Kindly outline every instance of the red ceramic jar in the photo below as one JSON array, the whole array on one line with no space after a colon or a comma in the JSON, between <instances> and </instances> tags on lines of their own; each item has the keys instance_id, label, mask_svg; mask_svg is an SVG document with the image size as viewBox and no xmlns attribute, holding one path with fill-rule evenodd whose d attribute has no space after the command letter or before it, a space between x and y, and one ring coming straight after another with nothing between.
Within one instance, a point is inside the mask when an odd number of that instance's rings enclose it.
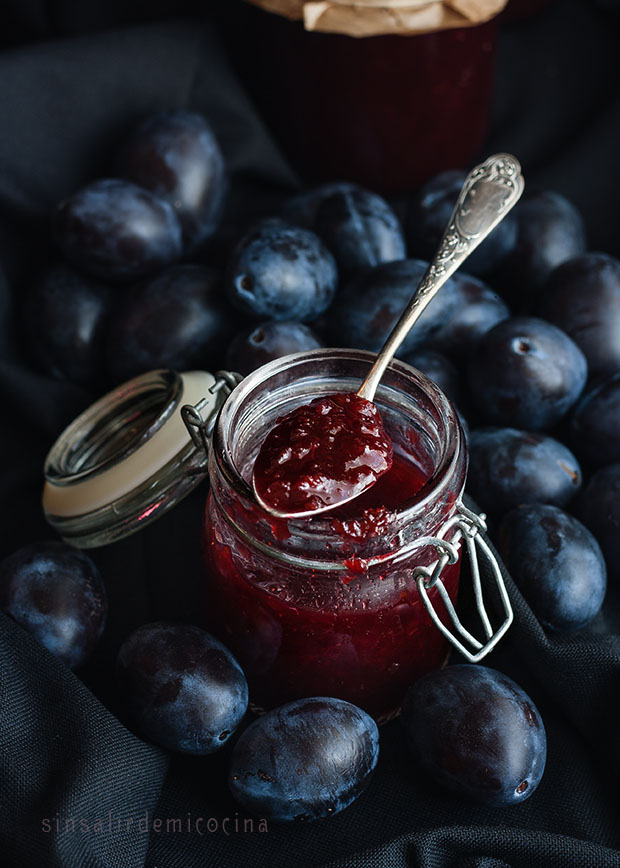
<instances>
[{"instance_id":1,"label":"red ceramic jar","mask_svg":"<svg viewBox=\"0 0 620 868\"><path fill-rule=\"evenodd\" d=\"M346 35L305 31L302 24L248 5L241 29L252 38L235 41L246 84L289 160L306 181L353 180L383 194L413 189L440 170L468 165L481 149L488 126L493 78L496 19L477 26L412 35L384 35L356 38Z\"/></svg>"},{"instance_id":2,"label":"red ceramic jar","mask_svg":"<svg viewBox=\"0 0 620 868\"><path fill-rule=\"evenodd\" d=\"M358 512L280 522L272 520L257 504L248 483L258 448L277 417L317 396L354 389L368 370L372 355L355 350L318 350L273 362L246 378L225 403L214 431L209 470L211 482L204 527L208 627L225 641L247 674L253 703L267 708L301 696L324 695L343 697L381 718L398 708L408 686L420 675L443 664L449 647L424 607L417 588L414 568L437 562L437 550L428 541L455 512L464 487L467 463L463 434L453 407L431 381L404 363L393 363L384 377L376 399L397 456L394 467L355 505ZM459 561L443 569L442 578L452 600L457 596ZM436 588L430 598L437 603Z\"/></svg>"}]
</instances>

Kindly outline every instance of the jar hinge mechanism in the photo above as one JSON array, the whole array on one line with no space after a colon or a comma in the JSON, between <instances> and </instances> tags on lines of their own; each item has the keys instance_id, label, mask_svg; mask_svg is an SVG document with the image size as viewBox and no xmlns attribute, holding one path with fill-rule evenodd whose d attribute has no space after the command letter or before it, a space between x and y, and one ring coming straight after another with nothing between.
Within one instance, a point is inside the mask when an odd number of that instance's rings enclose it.
<instances>
[{"instance_id":1,"label":"jar hinge mechanism","mask_svg":"<svg viewBox=\"0 0 620 868\"><path fill-rule=\"evenodd\" d=\"M417 567L414 572L420 597L434 624L456 649L471 662L478 662L492 650L506 632L513 620L513 612L498 562L482 535L486 530L485 514L476 514L458 501L456 513L440 529L435 537L429 538L428 542L435 546L439 557L436 563L430 567ZM460 620L441 578L442 571L449 564L455 564L459 558L458 545L463 540L469 557L476 606L486 635L486 642L482 643L467 630ZM486 558L498 591L504 615L503 623L494 631L485 607L477 552ZM436 587L454 629L454 633L441 620L429 596L429 591Z\"/></svg>"},{"instance_id":2,"label":"jar hinge mechanism","mask_svg":"<svg viewBox=\"0 0 620 868\"><path fill-rule=\"evenodd\" d=\"M215 380L212 386L208 389L208 393L194 405L188 404L181 407L181 416L195 446L204 452L206 464L209 453L209 441L219 410L231 392L243 378L241 374L227 371L217 371L214 376Z\"/></svg>"}]
</instances>

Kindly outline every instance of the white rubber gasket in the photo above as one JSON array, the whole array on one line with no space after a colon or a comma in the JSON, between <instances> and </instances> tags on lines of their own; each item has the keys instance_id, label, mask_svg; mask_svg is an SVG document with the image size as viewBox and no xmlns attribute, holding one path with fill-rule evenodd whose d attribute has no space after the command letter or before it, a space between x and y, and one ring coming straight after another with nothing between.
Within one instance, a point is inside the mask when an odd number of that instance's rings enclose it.
<instances>
[{"instance_id":1,"label":"white rubber gasket","mask_svg":"<svg viewBox=\"0 0 620 868\"><path fill-rule=\"evenodd\" d=\"M46 514L62 518L69 518L87 514L110 505L139 487L175 458L192 440L181 416L181 406L188 404L194 405L204 398L207 402L202 411L204 417L215 407L216 398L209 391L215 383L215 377L208 372L194 371L181 374L182 390L176 409L158 430L132 453L106 470L72 483L56 484L47 480L44 486L42 498L43 508Z\"/></svg>"}]
</instances>

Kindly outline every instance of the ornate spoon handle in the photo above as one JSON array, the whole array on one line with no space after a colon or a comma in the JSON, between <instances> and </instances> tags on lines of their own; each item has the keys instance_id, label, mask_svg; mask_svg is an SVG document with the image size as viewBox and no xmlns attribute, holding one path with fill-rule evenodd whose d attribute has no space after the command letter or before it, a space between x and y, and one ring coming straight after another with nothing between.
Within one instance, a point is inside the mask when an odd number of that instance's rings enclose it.
<instances>
[{"instance_id":1,"label":"ornate spoon handle","mask_svg":"<svg viewBox=\"0 0 620 868\"><path fill-rule=\"evenodd\" d=\"M497 225L517 202L524 190L524 181L519 163L516 158L508 154L498 154L490 157L484 162L473 169L467 177L459 195L454 211L435 255L409 303L387 339L369 373L357 393L361 397L373 402L377 388L385 370L404 339L423 311L441 287L461 264Z\"/></svg>"}]
</instances>

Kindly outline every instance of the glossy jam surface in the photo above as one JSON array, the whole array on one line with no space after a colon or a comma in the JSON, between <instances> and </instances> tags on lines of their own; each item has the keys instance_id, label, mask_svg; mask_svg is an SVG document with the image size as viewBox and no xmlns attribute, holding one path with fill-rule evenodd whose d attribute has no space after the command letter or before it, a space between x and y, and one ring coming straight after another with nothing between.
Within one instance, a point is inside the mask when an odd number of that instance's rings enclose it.
<instances>
[{"instance_id":1,"label":"glossy jam surface","mask_svg":"<svg viewBox=\"0 0 620 868\"><path fill-rule=\"evenodd\" d=\"M393 455L392 444L384 428L380 414L375 404L352 393L338 393L318 398L298 407L280 419L264 440L254 466L254 484L261 501L268 507L283 513L303 513L357 498L377 482L392 466Z\"/></svg>"},{"instance_id":2,"label":"glossy jam surface","mask_svg":"<svg viewBox=\"0 0 620 868\"><path fill-rule=\"evenodd\" d=\"M253 704L266 708L302 696L327 695L345 698L380 718L398 708L408 686L422 674L443 664L449 647L424 609L412 573L413 567L436 561L435 549L427 545L401 557L397 510L428 485L433 469L416 461L410 453L397 449L390 469L362 496L322 518L327 530L323 547L333 552L333 562L339 564L339 570L313 568L311 563L278 557L279 542L274 530L273 555L254 545L237 532L211 493L207 506L204 537L207 571L207 609L210 629L223 639L236 656L247 675ZM443 578L451 598L456 598L460 563L445 568ZM389 557L379 563L358 555L377 539ZM291 534L300 533L301 556L313 557L303 549L303 532L291 527ZM446 514L452 509L456 495L445 504ZM430 597L437 602L436 591Z\"/></svg>"}]
</instances>

